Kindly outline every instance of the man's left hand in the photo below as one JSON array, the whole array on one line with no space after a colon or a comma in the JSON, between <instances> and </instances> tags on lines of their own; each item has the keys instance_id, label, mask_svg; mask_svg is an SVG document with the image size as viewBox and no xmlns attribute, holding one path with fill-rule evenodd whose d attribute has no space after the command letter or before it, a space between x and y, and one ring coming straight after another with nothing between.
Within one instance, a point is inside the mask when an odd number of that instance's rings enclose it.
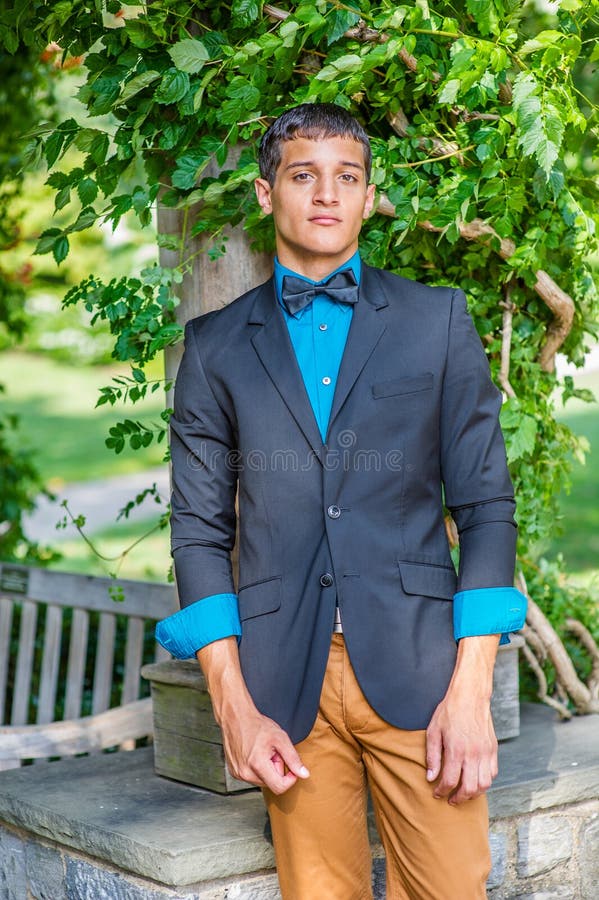
<instances>
[{"instance_id":1,"label":"man's left hand","mask_svg":"<svg viewBox=\"0 0 599 900\"><path fill-rule=\"evenodd\" d=\"M450 804L457 805L482 794L489 788L498 771L497 756L497 743L490 711L493 669L499 636L490 636L463 638L460 642L456 667L446 695L436 709L426 733L426 748L427 781L435 783L433 794L436 798L447 798Z\"/></svg>"}]
</instances>

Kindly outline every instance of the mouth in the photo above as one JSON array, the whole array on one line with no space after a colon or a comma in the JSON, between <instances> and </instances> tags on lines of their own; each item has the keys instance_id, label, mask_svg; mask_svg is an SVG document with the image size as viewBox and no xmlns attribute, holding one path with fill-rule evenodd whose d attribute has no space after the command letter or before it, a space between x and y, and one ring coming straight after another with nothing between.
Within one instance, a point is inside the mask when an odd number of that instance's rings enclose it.
<instances>
[{"instance_id":1,"label":"mouth","mask_svg":"<svg viewBox=\"0 0 599 900\"><path fill-rule=\"evenodd\" d=\"M312 223L319 225L323 225L327 226L339 224L342 221L338 218L330 215L323 214L316 216L312 217L308 220Z\"/></svg>"}]
</instances>

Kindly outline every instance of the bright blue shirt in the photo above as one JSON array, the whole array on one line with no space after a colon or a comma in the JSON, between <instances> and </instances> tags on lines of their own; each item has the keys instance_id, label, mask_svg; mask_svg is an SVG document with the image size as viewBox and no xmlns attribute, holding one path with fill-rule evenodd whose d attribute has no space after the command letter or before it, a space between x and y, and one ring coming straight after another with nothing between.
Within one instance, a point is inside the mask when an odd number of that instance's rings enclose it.
<instances>
[{"instance_id":1,"label":"bright blue shirt","mask_svg":"<svg viewBox=\"0 0 599 900\"><path fill-rule=\"evenodd\" d=\"M282 284L285 274L299 277L311 284L319 284L284 267L275 257L274 272L275 289L288 329L290 338L321 436L325 440L337 378L353 313L353 305L335 301L324 294L317 294L311 303L295 314L290 314L281 301ZM242 636L236 594L222 593L201 599L158 623L156 629L157 640L176 658L190 658L205 645L228 636ZM494 587L459 592L454 596L453 615L455 639L477 635L502 633L501 643L509 643L507 633L521 628L525 618L526 600L514 587ZM358 251L348 261L328 275L326 280L336 272L351 268L359 285L361 273L361 260Z\"/></svg>"}]
</instances>

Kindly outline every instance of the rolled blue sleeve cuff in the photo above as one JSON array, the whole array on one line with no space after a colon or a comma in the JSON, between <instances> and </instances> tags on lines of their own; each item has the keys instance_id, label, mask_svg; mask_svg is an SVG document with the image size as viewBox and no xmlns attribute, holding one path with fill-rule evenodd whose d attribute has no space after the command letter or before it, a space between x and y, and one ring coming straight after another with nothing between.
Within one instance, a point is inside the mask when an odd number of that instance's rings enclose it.
<instances>
[{"instance_id":1,"label":"rolled blue sleeve cuff","mask_svg":"<svg viewBox=\"0 0 599 900\"><path fill-rule=\"evenodd\" d=\"M180 659L194 658L196 652L212 642L231 636L241 637L241 625L239 617L237 595L230 593L222 593L206 597L182 609L157 623L155 631L156 640L173 656Z\"/></svg>"},{"instance_id":2,"label":"rolled blue sleeve cuff","mask_svg":"<svg viewBox=\"0 0 599 900\"><path fill-rule=\"evenodd\" d=\"M512 587L493 587L461 591L454 595L453 610L454 634L456 641L463 637L476 636L488 634L502 634L500 644L509 643L509 633L521 629L525 621L527 605L527 599L520 591Z\"/></svg>"}]
</instances>

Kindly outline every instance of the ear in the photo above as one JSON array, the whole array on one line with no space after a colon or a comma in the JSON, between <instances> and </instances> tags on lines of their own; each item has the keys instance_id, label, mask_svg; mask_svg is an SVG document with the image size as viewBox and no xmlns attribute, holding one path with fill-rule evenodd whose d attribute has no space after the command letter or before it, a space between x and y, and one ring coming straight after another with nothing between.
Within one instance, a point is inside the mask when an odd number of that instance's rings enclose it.
<instances>
[{"instance_id":1,"label":"ear","mask_svg":"<svg viewBox=\"0 0 599 900\"><path fill-rule=\"evenodd\" d=\"M272 209L271 186L267 180L261 178L257 178L254 183L257 199L260 206L264 214L268 215L272 213Z\"/></svg>"},{"instance_id":2,"label":"ear","mask_svg":"<svg viewBox=\"0 0 599 900\"><path fill-rule=\"evenodd\" d=\"M375 194L375 185L371 183L367 188L364 206L363 217L365 220L369 217L372 212L374 206Z\"/></svg>"}]
</instances>

